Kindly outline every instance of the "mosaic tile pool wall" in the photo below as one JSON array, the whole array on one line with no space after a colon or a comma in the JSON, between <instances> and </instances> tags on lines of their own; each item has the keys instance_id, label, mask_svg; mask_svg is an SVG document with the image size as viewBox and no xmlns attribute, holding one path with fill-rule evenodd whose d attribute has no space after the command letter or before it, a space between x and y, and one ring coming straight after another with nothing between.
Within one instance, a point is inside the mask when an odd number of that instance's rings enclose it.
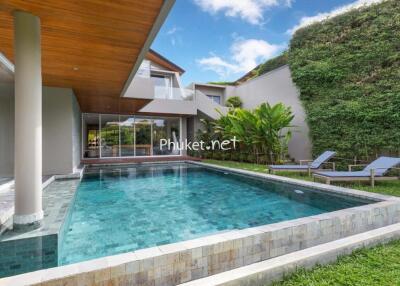
<instances>
[{"instance_id":1,"label":"mosaic tile pool wall","mask_svg":"<svg viewBox=\"0 0 400 286\"><path fill-rule=\"evenodd\" d=\"M59 226L63 223L63 227L57 231L60 236L42 237L40 243L36 241L26 241L33 249L24 246L23 241L15 241L8 245L8 249L14 249L16 255L8 255L9 259L0 265L1 269L0 276L6 276L33 270L68 264L100 257L202 237L231 230L244 229L310 216L347 208L365 205L372 201L353 197L322 193L311 188L239 175L231 172L219 171L190 164L155 165L102 168L94 168L87 171L76 193L67 215L65 213L68 205L72 200L73 191L66 192L68 199L59 206L63 211L54 216ZM57 182L49 194L52 199L50 206L57 205ZM26 248L32 257L26 257L19 249Z\"/></svg>"},{"instance_id":2,"label":"mosaic tile pool wall","mask_svg":"<svg viewBox=\"0 0 400 286\"><path fill-rule=\"evenodd\" d=\"M49 235L37 237L14 240L6 241L0 243L0 277L4 277L37 270L47 268L58 266L58 239L56 234L52 235Z\"/></svg>"},{"instance_id":3,"label":"mosaic tile pool wall","mask_svg":"<svg viewBox=\"0 0 400 286\"><path fill-rule=\"evenodd\" d=\"M365 200L348 197L330 195L306 188L276 182L261 180L206 168L190 164L182 163L164 165L134 166L122 168L109 167L88 169L79 187L68 220L64 225L63 238L60 242L60 261L62 265L145 248L192 239L211 234L236 229L242 229L294 219L366 204Z\"/></svg>"}]
</instances>

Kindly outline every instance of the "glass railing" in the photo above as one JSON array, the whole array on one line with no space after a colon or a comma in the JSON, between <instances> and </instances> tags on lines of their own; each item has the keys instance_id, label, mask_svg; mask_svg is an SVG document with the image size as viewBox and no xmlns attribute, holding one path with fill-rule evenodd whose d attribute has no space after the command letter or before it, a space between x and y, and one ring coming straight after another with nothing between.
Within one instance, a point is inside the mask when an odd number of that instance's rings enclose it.
<instances>
[{"instance_id":1,"label":"glass railing","mask_svg":"<svg viewBox=\"0 0 400 286\"><path fill-rule=\"evenodd\" d=\"M155 94L154 98L157 99L181 100L184 100L189 101L194 99L194 91L192 90L182 88L178 88L161 86L155 86L154 88Z\"/></svg>"}]
</instances>

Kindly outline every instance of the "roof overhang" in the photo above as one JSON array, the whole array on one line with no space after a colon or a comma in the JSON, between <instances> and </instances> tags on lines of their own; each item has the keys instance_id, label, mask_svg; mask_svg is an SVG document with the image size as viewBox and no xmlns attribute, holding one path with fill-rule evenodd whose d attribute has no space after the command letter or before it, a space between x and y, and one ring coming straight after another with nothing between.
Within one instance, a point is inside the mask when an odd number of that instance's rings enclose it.
<instances>
[{"instance_id":1,"label":"roof overhang","mask_svg":"<svg viewBox=\"0 0 400 286\"><path fill-rule=\"evenodd\" d=\"M180 74L182 74L186 71L185 70L169 60L160 54L151 49L150 49L146 56L146 60L147 59L165 68L170 71L177 72Z\"/></svg>"},{"instance_id":2,"label":"roof overhang","mask_svg":"<svg viewBox=\"0 0 400 286\"><path fill-rule=\"evenodd\" d=\"M41 21L42 71L43 85L50 86L73 88L83 112L132 113L141 109L149 101L136 99L120 98L129 85L161 26L176 0L149 0L143 1L129 0L117 1L83 0L79 1L59 0L33 0L29 1L7 0L0 3L0 50L12 63L14 59L13 39L14 39L13 11L18 10L28 12L39 17Z\"/></svg>"}]
</instances>

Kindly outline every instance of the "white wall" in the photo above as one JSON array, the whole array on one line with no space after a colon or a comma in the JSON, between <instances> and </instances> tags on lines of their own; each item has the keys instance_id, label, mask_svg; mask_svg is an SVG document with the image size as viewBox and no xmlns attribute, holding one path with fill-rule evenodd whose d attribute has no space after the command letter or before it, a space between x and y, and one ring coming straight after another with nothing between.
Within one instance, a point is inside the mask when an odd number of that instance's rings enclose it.
<instances>
[{"instance_id":1,"label":"white wall","mask_svg":"<svg viewBox=\"0 0 400 286\"><path fill-rule=\"evenodd\" d=\"M146 105L139 111L142 113L146 113L167 114L171 114L192 115L196 115L197 111L194 100L178 100L158 99L154 99Z\"/></svg>"},{"instance_id":2,"label":"white wall","mask_svg":"<svg viewBox=\"0 0 400 286\"><path fill-rule=\"evenodd\" d=\"M253 109L262 103L267 102L271 104L276 104L281 102L287 106L290 106L295 116L293 122L292 122L296 127L288 147L290 156L297 160L311 158L311 152L312 146L309 137L309 129L306 120L305 112L299 97L299 92L297 88L294 84L291 77L289 66L284 66L268 73L248 81L243 84L236 87L227 89L227 97L238 96L243 100L243 108L249 109Z\"/></svg>"},{"instance_id":3,"label":"white wall","mask_svg":"<svg viewBox=\"0 0 400 286\"><path fill-rule=\"evenodd\" d=\"M80 113L79 106L73 93L72 89L62 88L44 87L43 90L43 148L43 175L58 174L68 174L73 172L74 168L80 164L81 137L80 118ZM0 135L0 176L8 176L13 174L14 164L14 92L13 85L8 84L6 85L0 85ZM29 138L26 138L26 143L29 144Z\"/></svg>"},{"instance_id":4,"label":"white wall","mask_svg":"<svg viewBox=\"0 0 400 286\"><path fill-rule=\"evenodd\" d=\"M221 97L221 101L220 102L222 106L225 102L225 88L215 87L203 85L196 85L195 89L206 95L219 96Z\"/></svg>"},{"instance_id":5,"label":"white wall","mask_svg":"<svg viewBox=\"0 0 400 286\"><path fill-rule=\"evenodd\" d=\"M14 105L13 86L9 84L0 84L0 177L8 177L13 175L14 169Z\"/></svg>"}]
</instances>

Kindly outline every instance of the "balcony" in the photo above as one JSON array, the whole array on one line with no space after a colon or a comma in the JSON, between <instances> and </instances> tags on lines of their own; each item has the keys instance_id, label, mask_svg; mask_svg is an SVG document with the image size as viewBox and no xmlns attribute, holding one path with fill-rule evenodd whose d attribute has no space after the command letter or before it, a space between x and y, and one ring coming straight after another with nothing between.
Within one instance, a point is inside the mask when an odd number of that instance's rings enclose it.
<instances>
[{"instance_id":1,"label":"balcony","mask_svg":"<svg viewBox=\"0 0 400 286\"><path fill-rule=\"evenodd\" d=\"M156 99L173 100L177 100L192 101L194 98L194 91L189 89L171 87L159 86L154 86L154 98Z\"/></svg>"}]
</instances>

